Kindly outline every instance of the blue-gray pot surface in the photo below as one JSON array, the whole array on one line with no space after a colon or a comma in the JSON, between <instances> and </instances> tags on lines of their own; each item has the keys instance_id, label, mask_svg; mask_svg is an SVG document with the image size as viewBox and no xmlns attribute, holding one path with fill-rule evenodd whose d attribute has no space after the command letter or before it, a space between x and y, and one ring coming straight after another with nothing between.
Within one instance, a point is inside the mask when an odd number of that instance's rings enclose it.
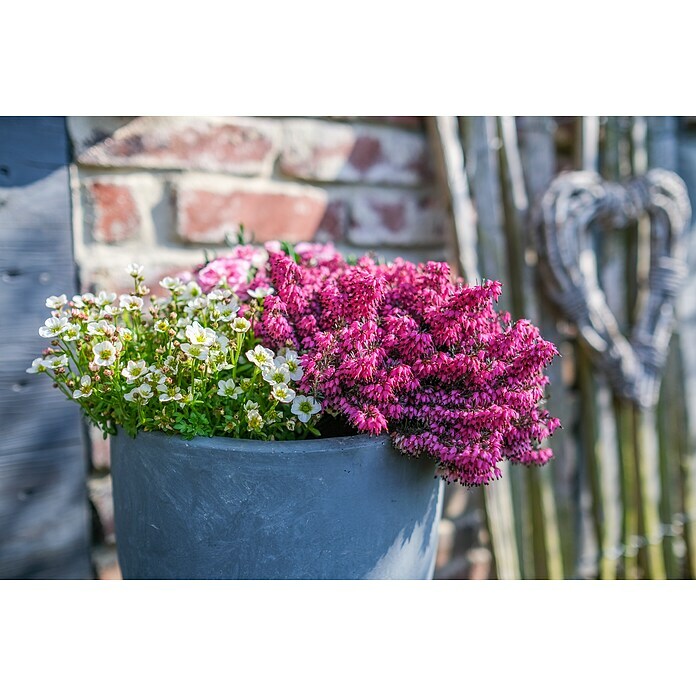
<instances>
[{"instance_id":1,"label":"blue-gray pot surface","mask_svg":"<svg viewBox=\"0 0 696 696\"><path fill-rule=\"evenodd\" d=\"M119 559L124 579L423 579L432 578L443 489L431 461L405 458L393 449L388 438L363 435L306 441L268 442L220 438L197 438L188 441L161 433L139 433L135 440L122 432L111 438L116 534Z\"/></svg>"}]
</instances>

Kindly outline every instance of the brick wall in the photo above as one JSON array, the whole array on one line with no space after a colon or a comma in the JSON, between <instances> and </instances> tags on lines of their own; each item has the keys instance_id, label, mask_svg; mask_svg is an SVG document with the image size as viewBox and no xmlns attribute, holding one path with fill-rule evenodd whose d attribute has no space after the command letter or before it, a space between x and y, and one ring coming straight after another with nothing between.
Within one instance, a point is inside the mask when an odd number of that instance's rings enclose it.
<instances>
[{"instance_id":1,"label":"brick wall","mask_svg":"<svg viewBox=\"0 0 696 696\"><path fill-rule=\"evenodd\" d=\"M312 118L71 117L67 120L73 147L72 179L75 250L83 291L100 289L125 290L131 285L123 269L130 261L146 265L147 283L154 287L159 279L202 262L205 250L224 251L225 235L234 235L242 224L259 242L272 239L332 241L347 254L375 250L387 259L399 255L412 260L445 259L445 217L436 195L433 169L423 122L419 116ZM457 555L457 551L480 545L480 507L465 492L448 495L438 566L445 578L485 574L489 557ZM98 433L92 433L92 474L89 487L95 518L95 563L101 577L117 577L107 445Z\"/></svg>"}]
</instances>

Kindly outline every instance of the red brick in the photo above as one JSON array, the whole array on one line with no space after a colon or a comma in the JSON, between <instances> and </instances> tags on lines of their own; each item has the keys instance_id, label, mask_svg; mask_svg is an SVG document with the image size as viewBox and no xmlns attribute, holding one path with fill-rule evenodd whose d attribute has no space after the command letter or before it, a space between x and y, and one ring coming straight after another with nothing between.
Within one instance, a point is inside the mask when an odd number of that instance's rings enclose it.
<instances>
[{"instance_id":1,"label":"red brick","mask_svg":"<svg viewBox=\"0 0 696 696\"><path fill-rule=\"evenodd\" d=\"M99 132L95 137L102 139L78 153L78 163L92 166L191 169L249 175L269 173L276 153L274 134L277 129L276 124L262 119L162 117L139 117L116 129L108 138ZM96 119L95 128L100 121Z\"/></svg>"},{"instance_id":2,"label":"red brick","mask_svg":"<svg viewBox=\"0 0 696 696\"><path fill-rule=\"evenodd\" d=\"M432 179L429 150L424 133L404 131L400 129L356 124L330 123L305 119L286 122L279 165L280 172L286 176L310 181L346 183L372 183L414 186L430 183Z\"/></svg>"},{"instance_id":3,"label":"red brick","mask_svg":"<svg viewBox=\"0 0 696 696\"><path fill-rule=\"evenodd\" d=\"M176 197L177 230L180 237L188 242L223 243L226 232L236 232L241 224L259 242L277 239L292 241L311 241L319 229L327 209L327 204L324 196L311 193L304 194L294 188L286 191L273 189L263 191L241 188L222 191L183 185L179 187Z\"/></svg>"},{"instance_id":4,"label":"red brick","mask_svg":"<svg viewBox=\"0 0 696 696\"><path fill-rule=\"evenodd\" d=\"M86 210L85 221L91 230L91 235L95 240L111 244L121 242L132 239L137 236L141 226L141 218L135 197L127 185L98 180L87 180L85 184L86 200Z\"/></svg>"},{"instance_id":5,"label":"red brick","mask_svg":"<svg viewBox=\"0 0 696 696\"><path fill-rule=\"evenodd\" d=\"M348 229L349 215L349 208L346 202L341 200L336 200L328 203L326 210L317 230L316 235L316 240L324 242L339 242L344 240Z\"/></svg>"},{"instance_id":6,"label":"red brick","mask_svg":"<svg viewBox=\"0 0 696 696\"><path fill-rule=\"evenodd\" d=\"M359 246L393 246L397 247L416 246L435 246L444 244L444 212L435 199L429 195L417 192L368 190L354 196L352 203L350 221L347 236L349 242Z\"/></svg>"}]
</instances>

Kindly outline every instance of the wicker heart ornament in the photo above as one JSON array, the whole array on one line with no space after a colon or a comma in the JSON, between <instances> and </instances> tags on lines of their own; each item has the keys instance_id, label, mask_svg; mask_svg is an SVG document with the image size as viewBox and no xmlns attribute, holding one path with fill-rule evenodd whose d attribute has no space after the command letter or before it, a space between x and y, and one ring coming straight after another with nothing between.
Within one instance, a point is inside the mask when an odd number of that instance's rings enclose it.
<instances>
[{"instance_id":1,"label":"wicker heart ornament","mask_svg":"<svg viewBox=\"0 0 696 696\"><path fill-rule=\"evenodd\" d=\"M595 172L578 171L561 174L552 183L542 198L535 229L542 281L547 293L566 318L576 326L580 337L591 350L597 365L604 371L616 394L645 408L652 408L658 400L661 375L666 360L674 322L674 307L676 295L686 276L684 235L692 215L685 184L675 173L656 169L624 184L605 181ZM598 228L608 235L645 215L650 220L650 261L647 290L630 336L623 335L600 284L591 230Z\"/></svg>"}]
</instances>

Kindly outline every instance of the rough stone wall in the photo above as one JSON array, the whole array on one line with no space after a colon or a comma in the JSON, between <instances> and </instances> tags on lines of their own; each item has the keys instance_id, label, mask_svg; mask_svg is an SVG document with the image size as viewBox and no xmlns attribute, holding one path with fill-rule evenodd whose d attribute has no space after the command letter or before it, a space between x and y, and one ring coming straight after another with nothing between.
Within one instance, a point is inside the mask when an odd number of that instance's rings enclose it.
<instances>
[{"instance_id":1,"label":"rough stone wall","mask_svg":"<svg viewBox=\"0 0 696 696\"><path fill-rule=\"evenodd\" d=\"M103 289L126 291L131 283L123 268L132 261L144 264L151 288L164 276L203 262L205 249L213 253L224 251L225 235L235 235L241 225L260 242L274 239L332 241L347 254L373 250L388 259L399 255L412 260L445 259L445 217L435 189L433 169L422 117L396 117L268 118L250 117L72 117L67 120L73 147L72 179L75 250L83 291ZM490 561L481 545L481 515L476 496L449 488L437 569L440 577L486 576ZM94 510L94 560L100 577L119 577L115 562L113 516L107 445L97 432L92 433L92 474L88 485Z\"/></svg>"}]
</instances>

